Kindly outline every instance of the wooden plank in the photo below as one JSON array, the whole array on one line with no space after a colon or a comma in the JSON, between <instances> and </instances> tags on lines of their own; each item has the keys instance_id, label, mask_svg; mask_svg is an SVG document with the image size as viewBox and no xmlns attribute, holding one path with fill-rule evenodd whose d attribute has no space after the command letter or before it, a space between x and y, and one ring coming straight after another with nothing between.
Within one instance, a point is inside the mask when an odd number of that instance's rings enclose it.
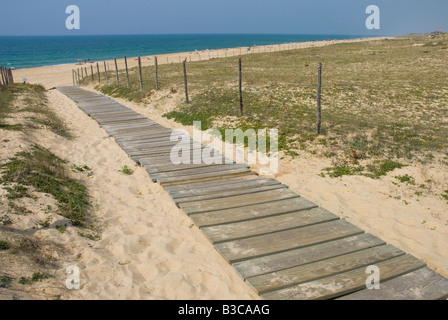
<instances>
[{"instance_id":1,"label":"wooden plank","mask_svg":"<svg viewBox=\"0 0 448 320\"><path fill-rule=\"evenodd\" d=\"M126 117L124 116L119 118L115 118L100 120L96 120L102 125L109 125L107 126L114 125L119 125L125 123L134 123L132 124L141 123L147 123L147 119L145 117L139 116L130 116Z\"/></svg>"},{"instance_id":2,"label":"wooden plank","mask_svg":"<svg viewBox=\"0 0 448 320\"><path fill-rule=\"evenodd\" d=\"M106 110L97 108L95 109L83 109L84 112L91 116L96 116L94 115L102 114L105 112L121 112L127 110L122 107L118 106L112 106Z\"/></svg>"},{"instance_id":3,"label":"wooden plank","mask_svg":"<svg viewBox=\"0 0 448 320\"><path fill-rule=\"evenodd\" d=\"M291 287L271 292L261 295L262 298L269 300L292 300L331 299L356 291L366 288L366 280L368 276L365 267L361 267L353 270L317 280L308 282ZM390 259L376 264L380 271L380 276L383 281L423 268L425 264L414 257L409 255L405 255Z\"/></svg>"},{"instance_id":4,"label":"wooden plank","mask_svg":"<svg viewBox=\"0 0 448 320\"><path fill-rule=\"evenodd\" d=\"M127 145L135 145L141 142L158 142L165 141L169 142L171 137L171 133L167 133L165 134L161 134L157 135L151 134L139 135L123 137L117 137L115 140L119 143ZM180 137L180 135L175 135L173 132L173 137ZM186 136L185 138L187 139L190 137Z\"/></svg>"},{"instance_id":5,"label":"wooden plank","mask_svg":"<svg viewBox=\"0 0 448 320\"><path fill-rule=\"evenodd\" d=\"M213 244L256 236L311 225L335 220L339 220L339 217L322 208L315 208L313 209L273 216L259 219L227 224L200 228Z\"/></svg>"},{"instance_id":6,"label":"wooden plank","mask_svg":"<svg viewBox=\"0 0 448 320\"><path fill-rule=\"evenodd\" d=\"M121 129L125 130L126 129L142 129L151 130L152 127L155 126L154 122L150 121L152 120L147 120L146 122L138 123L130 125L124 124L120 125L108 126L110 125L105 125L102 127L106 130L117 131Z\"/></svg>"},{"instance_id":7,"label":"wooden plank","mask_svg":"<svg viewBox=\"0 0 448 320\"><path fill-rule=\"evenodd\" d=\"M247 282L260 294L285 288L337 274L349 271L354 269L371 265L375 265L380 262L406 254L392 245L383 245L328 259L271 273L248 278Z\"/></svg>"},{"instance_id":8,"label":"wooden plank","mask_svg":"<svg viewBox=\"0 0 448 320\"><path fill-rule=\"evenodd\" d=\"M425 267L390 280L386 281L380 281L380 290L374 290L364 289L338 298L338 300L444 300L448 299L448 280L439 274L429 268Z\"/></svg>"},{"instance_id":9,"label":"wooden plank","mask_svg":"<svg viewBox=\"0 0 448 320\"><path fill-rule=\"evenodd\" d=\"M130 150L134 150L137 151L139 150L143 150L147 148L165 148L169 146L169 147L173 148L174 146L178 145L178 142L166 141L156 141L142 142L135 144L127 143L123 144Z\"/></svg>"},{"instance_id":10,"label":"wooden plank","mask_svg":"<svg viewBox=\"0 0 448 320\"><path fill-rule=\"evenodd\" d=\"M158 126L151 126L147 125L147 126L139 128L127 128L119 129L111 127L104 127L105 130L107 130L111 131L114 136L119 136L121 137L130 135L143 134L149 134L151 133L155 135L155 136L162 133L167 132L172 132L168 129L161 129L155 128Z\"/></svg>"},{"instance_id":11,"label":"wooden plank","mask_svg":"<svg viewBox=\"0 0 448 320\"><path fill-rule=\"evenodd\" d=\"M203 181L219 179L238 176L247 175L254 175L257 174L245 168L240 168L242 169L237 169L210 173L198 174L190 176L173 177L165 178L161 178L157 180L162 186L174 185L175 184L194 182L199 181Z\"/></svg>"},{"instance_id":12,"label":"wooden plank","mask_svg":"<svg viewBox=\"0 0 448 320\"><path fill-rule=\"evenodd\" d=\"M167 190L169 194L173 199L190 197L204 195L219 193L224 192L231 190L248 190L261 187L266 186L280 185L281 183L273 179L268 179L259 177L258 179L250 180L245 180L235 181L235 183L231 184L212 185L207 187L193 186L184 189L171 191Z\"/></svg>"},{"instance_id":13,"label":"wooden plank","mask_svg":"<svg viewBox=\"0 0 448 320\"><path fill-rule=\"evenodd\" d=\"M146 126L132 128L134 127L118 129L111 126L105 127L107 126L103 126L104 130L106 130L111 136L116 137L120 137L125 136L131 133L132 135L137 134L143 134L152 132L156 134L149 124L144 125Z\"/></svg>"},{"instance_id":14,"label":"wooden plank","mask_svg":"<svg viewBox=\"0 0 448 320\"><path fill-rule=\"evenodd\" d=\"M160 166L172 166L171 163L172 162L171 157L172 156L171 151L167 153L163 153L157 154L152 155L142 156L139 162L147 168L151 170ZM201 164L206 164L203 162L210 159L209 155L204 156L200 150L196 151L194 150L190 150L190 158L184 157L186 158L181 160L188 162L192 164L199 159ZM217 157L223 157L217 150L215 153L212 157L216 156ZM234 160L228 163L231 164L236 162ZM181 166L186 164L178 164Z\"/></svg>"},{"instance_id":15,"label":"wooden plank","mask_svg":"<svg viewBox=\"0 0 448 320\"><path fill-rule=\"evenodd\" d=\"M276 252L280 252L338 239L364 233L361 229L343 220L336 220L338 221L327 222L315 225L284 231L238 240L231 241L218 244L215 247L223 256L228 262L232 263L249 259L260 256L268 255Z\"/></svg>"},{"instance_id":16,"label":"wooden plank","mask_svg":"<svg viewBox=\"0 0 448 320\"><path fill-rule=\"evenodd\" d=\"M223 164L219 165L210 165L197 168L187 168L183 170L177 170L155 173L151 173L150 176L155 179L173 177L187 176L204 173L209 173L213 172L224 171L243 168L249 169L249 166L245 164ZM173 164L172 167L174 170L178 165Z\"/></svg>"},{"instance_id":17,"label":"wooden plank","mask_svg":"<svg viewBox=\"0 0 448 320\"><path fill-rule=\"evenodd\" d=\"M97 120L104 120L117 118L121 117L140 116L142 116L134 112L132 112L128 110L122 110L124 111L114 112L107 112L102 114L98 114L91 116ZM148 120L147 118L144 119Z\"/></svg>"},{"instance_id":18,"label":"wooden plank","mask_svg":"<svg viewBox=\"0 0 448 320\"><path fill-rule=\"evenodd\" d=\"M98 101L84 102L79 102L77 103L80 108L86 108L90 107L94 108L97 107L101 107L113 105L122 105L120 104L114 100L110 99L105 99L104 101L100 100L98 103Z\"/></svg>"},{"instance_id":19,"label":"wooden plank","mask_svg":"<svg viewBox=\"0 0 448 320\"><path fill-rule=\"evenodd\" d=\"M180 208L188 214L205 212L215 210L234 208L275 201L298 197L300 196L288 189L279 189L275 190L271 190L252 194L226 197L227 198L218 199L202 200L193 202L181 203Z\"/></svg>"},{"instance_id":20,"label":"wooden plank","mask_svg":"<svg viewBox=\"0 0 448 320\"><path fill-rule=\"evenodd\" d=\"M99 117L95 118L96 121L100 123L105 123L103 124L109 123L113 124L113 123L126 121L133 120L143 120L146 122L147 122L147 118L143 116L135 114L136 115L119 115L121 116Z\"/></svg>"},{"instance_id":21,"label":"wooden plank","mask_svg":"<svg viewBox=\"0 0 448 320\"><path fill-rule=\"evenodd\" d=\"M251 194L267 191L279 189L287 189L287 186L282 184L272 184L274 185L261 186L250 188L242 188L238 185L234 188L230 190L212 193L201 195L177 198L175 199L173 198L176 204L179 205L182 203L194 202L202 200L219 199L228 197L233 196Z\"/></svg>"},{"instance_id":22,"label":"wooden plank","mask_svg":"<svg viewBox=\"0 0 448 320\"><path fill-rule=\"evenodd\" d=\"M173 131L157 135L151 134L144 134L146 135L137 134L130 136L121 137L117 137L116 140L118 142L126 142L130 143L134 142L137 143L140 141L156 141L160 140L169 141L171 136L175 137L184 136L188 138L190 137L180 132Z\"/></svg>"},{"instance_id":23,"label":"wooden plank","mask_svg":"<svg viewBox=\"0 0 448 320\"><path fill-rule=\"evenodd\" d=\"M216 225L249 220L297 211L311 209L317 207L317 205L306 199L301 197L289 199L254 205L246 206L240 208L224 209L206 212L199 214L192 214L191 217L197 226L202 227Z\"/></svg>"},{"instance_id":24,"label":"wooden plank","mask_svg":"<svg viewBox=\"0 0 448 320\"><path fill-rule=\"evenodd\" d=\"M78 103L78 107L85 111L86 110L94 111L98 111L105 110L103 111L111 110L114 108L120 108L124 110L129 109L115 101L111 100L110 102L106 101L102 102L92 102L88 104L90 105L83 105L87 103Z\"/></svg>"},{"instance_id":25,"label":"wooden plank","mask_svg":"<svg viewBox=\"0 0 448 320\"><path fill-rule=\"evenodd\" d=\"M234 268L243 279L302 265L361 250L385 244L384 241L370 234L361 234L357 235L306 247L279 253L275 253L270 255L239 262L233 264Z\"/></svg>"},{"instance_id":26,"label":"wooden plank","mask_svg":"<svg viewBox=\"0 0 448 320\"><path fill-rule=\"evenodd\" d=\"M201 164L195 164L191 162L190 164L180 164L176 165L163 163L159 162L160 163L154 163L150 164L144 163L143 166L147 169L148 173L159 173L176 171L181 170L199 168L211 166L218 166L223 164L206 164L202 160ZM224 163L225 160L224 157L221 157L221 162ZM209 159L211 158L206 158ZM205 159L200 159L203 160Z\"/></svg>"},{"instance_id":27,"label":"wooden plank","mask_svg":"<svg viewBox=\"0 0 448 320\"><path fill-rule=\"evenodd\" d=\"M223 185L227 185L239 183L246 181L252 181L256 180L265 179L255 175L248 175L250 176L245 176L234 178L222 179L214 181L199 182L193 183L176 185L172 186L166 186L165 189L169 192L201 188L207 188L216 186L218 187Z\"/></svg>"},{"instance_id":28,"label":"wooden plank","mask_svg":"<svg viewBox=\"0 0 448 320\"><path fill-rule=\"evenodd\" d=\"M122 119L114 121L105 121L99 124L102 126L106 125L109 126L129 125L135 125L145 123L147 123L147 120L143 118L139 119L134 119ZM109 134L110 129L104 130L107 131Z\"/></svg>"}]
</instances>

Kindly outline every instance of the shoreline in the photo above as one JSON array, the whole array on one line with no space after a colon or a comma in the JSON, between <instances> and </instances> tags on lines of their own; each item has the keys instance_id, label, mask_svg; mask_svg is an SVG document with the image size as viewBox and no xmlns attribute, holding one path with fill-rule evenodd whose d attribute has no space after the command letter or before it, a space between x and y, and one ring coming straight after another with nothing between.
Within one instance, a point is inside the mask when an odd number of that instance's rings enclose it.
<instances>
[{"instance_id":1,"label":"shoreline","mask_svg":"<svg viewBox=\"0 0 448 320\"><path fill-rule=\"evenodd\" d=\"M238 56L243 56L249 54L268 53L272 53L281 51L305 49L313 47L320 47L343 43L373 41L396 38L394 37L370 37L366 38L345 39L337 40L325 40L289 43L270 45L264 45L249 47L239 47L219 49L208 49L197 51L193 51L141 56L142 67L153 66L154 62L153 57L157 57L159 65L175 63L181 63L184 59L188 62L193 62ZM18 69L13 70L14 82L22 82L25 77L28 83L41 84L48 88L59 86L68 86L73 85L72 75L71 70L76 70L77 68L90 66L96 67L97 62L100 68L100 72L104 72L104 61L108 67L109 71L114 69L114 60L110 59L79 64L73 63L49 66ZM129 68L137 67L137 57L127 57ZM116 58L119 70L125 68L124 57ZM43 72L48 74L42 78ZM56 83L55 79L62 80Z\"/></svg>"},{"instance_id":2,"label":"shoreline","mask_svg":"<svg viewBox=\"0 0 448 320\"><path fill-rule=\"evenodd\" d=\"M152 54L148 54L142 55L142 57L149 56L159 56L166 55L183 54L191 52L200 51L233 50L231 49L247 48L258 47L279 46L312 42L327 41L361 40L365 39L384 38L385 36L370 37L366 36L356 35L326 35L308 35L311 36L328 36L328 39L322 40L317 40L294 42L286 42L270 44L265 44L249 46L242 46L228 47L216 48L196 49L193 51L186 51L164 52L166 53L159 52ZM29 69L47 67L53 67L65 65L70 65L77 64L74 62L60 62L62 63L54 64L34 66L20 67L10 66L18 70ZM330 36L338 36L355 37L353 38L334 39ZM109 61L114 59L101 59L94 62L103 61ZM146 36L143 34L139 35L128 35L131 36ZM217 34L217 36L224 35L228 35L226 34ZM74 37L86 37L81 35L80 35ZM99 35L93 35L90 37L101 36ZM52 36L41 36L45 38ZM176 34L172 34L172 36L177 36ZM16 37L22 37L21 35ZM281 34L278 36L282 36Z\"/></svg>"}]
</instances>

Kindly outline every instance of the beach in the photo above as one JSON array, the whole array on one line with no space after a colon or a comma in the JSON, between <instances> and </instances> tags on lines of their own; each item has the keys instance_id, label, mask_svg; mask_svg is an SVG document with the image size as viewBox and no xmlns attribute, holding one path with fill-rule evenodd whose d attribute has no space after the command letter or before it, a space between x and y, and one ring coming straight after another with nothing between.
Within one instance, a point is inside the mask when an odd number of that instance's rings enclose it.
<instances>
[{"instance_id":1,"label":"beach","mask_svg":"<svg viewBox=\"0 0 448 320\"><path fill-rule=\"evenodd\" d=\"M92 200L96 224L100 226L100 239L94 241L79 237L76 228L68 228L63 235L54 230L36 230L36 236L64 246L61 265L54 273L58 276L48 285L44 282L38 283L27 293L22 292L23 298L49 298L58 295L62 300L77 299L244 299L249 300L258 299L257 295L219 254L196 226L174 203L160 185L151 182L144 168L137 166L94 120L86 116L73 101L53 88L73 85L72 70L82 66L68 65L13 70L15 81L20 83L24 77L29 83L41 84L46 88L49 106L65 121L75 137L61 144L61 137L41 128L35 132L41 145L73 163L87 165L92 169L93 175L83 178ZM390 195L412 196L412 189L392 184L393 176L374 179L362 176L345 176L337 179L319 176L322 168L331 166L331 160L310 155L293 159L279 159L279 171L272 177L285 184L293 191L357 226L425 262L430 268L448 278L448 217L446 200L434 196L428 196L408 204L390 197ZM163 55L158 56L159 64L187 61L199 61L274 50L298 49L358 41L369 41L373 39L357 39L313 42L275 46L237 48ZM178 92L168 99L150 104L141 104L117 98L118 102L170 129L182 129L192 134L192 126L185 126L161 116L174 108L182 93ZM417 164L395 170L394 174L410 174L419 182L431 179L441 193L448 180L448 173L440 166L428 166ZM29 145L24 135L0 129L6 142L0 153L0 158L5 159ZM74 264L80 268L81 286L80 290L66 290L60 280L65 278L65 268ZM14 223L31 227L26 217L14 216ZM154 65L154 57L142 57L142 66ZM25 265L14 264L18 274L30 272ZM135 171L132 175L124 175L119 170L126 165ZM90 65L96 73L96 63L83 65L90 76ZM128 58L129 68L137 65L136 58ZM117 59L119 69L124 69L124 59ZM106 62L112 71L115 67L113 60ZM253 164L252 169L257 172L261 168ZM96 90L91 84L87 89ZM101 61L99 70L104 71ZM0 298L9 298L0 293Z\"/></svg>"}]
</instances>

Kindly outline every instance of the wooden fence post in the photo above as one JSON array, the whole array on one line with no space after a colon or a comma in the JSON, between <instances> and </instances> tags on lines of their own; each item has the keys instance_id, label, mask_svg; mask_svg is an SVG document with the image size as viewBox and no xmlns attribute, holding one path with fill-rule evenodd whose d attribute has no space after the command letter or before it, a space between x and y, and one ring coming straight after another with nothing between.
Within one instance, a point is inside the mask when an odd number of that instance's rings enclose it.
<instances>
[{"instance_id":1,"label":"wooden fence post","mask_svg":"<svg viewBox=\"0 0 448 320\"><path fill-rule=\"evenodd\" d=\"M75 82L75 78L74 71L72 68L72 78L73 86L76 86Z\"/></svg>"},{"instance_id":2,"label":"wooden fence post","mask_svg":"<svg viewBox=\"0 0 448 320\"><path fill-rule=\"evenodd\" d=\"M143 90L143 85L142 72L141 59L142 58L138 57L138 61L139 73L140 89L141 90Z\"/></svg>"},{"instance_id":3,"label":"wooden fence post","mask_svg":"<svg viewBox=\"0 0 448 320\"><path fill-rule=\"evenodd\" d=\"M106 84L108 84L108 74L107 70L106 61L104 61L104 70L105 74Z\"/></svg>"},{"instance_id":4,"label":"wooden fence post","mask_svg":"<svg viewBox=\"0 0 448 320\"><path fill-rule=\"evenodd\" d=\"M318 64L317 87L317 104L316 108L317 118L317 134L320 135L321 133L321 83L322 68L322 64L320 61Z\"/></svg>"},{"instance_id":5,"label":"wooden fence post","mask_svg":"<svg viewBox=\"0 0 448 320\"><path fill-rule=\"evenodd\" d=\"M4 71L5 69L4 67L0 67L0 72L4 86L5 84L5 87L8 83L7 78L6 79Z\"/></svg>"},{"instance_id":6,"label":"wooden fence post","mask_svg":"<svg viewBox=\"0 0 448 320\"><path fill-rule=\"evenodd\" d=\"M98 79L98 83L101 83L101 78L100 74L99 63L97 63L97 69Z\"/></svg>"},{"instance_id":7,"label":"wooden fence post","mask_svg":"<svg viewBox=\"0 0 448 320\"><path fill-rule=\"evenodd\" d=\"M87 67L84 67L85 71L85 77L87 80L88 76Z\"/></svg>"},{"instance_id":8,"label":"wooden fence post","mask_svg":"<svg viewBox=\"0 0 448 320\"><path fill-rule=\"evenodd\" d=\"M13 73L11 67L9 70L10 76L10 80L12 85L14 82Z\"/></svg>"},{"instance_id":9,"label":"wooden fence post","mask_svg":"<svg viewBox=\"0 0 448 320\"><path fill-rule=\"evenodd\" d=\"M242 60L243 59L239 58L239 101L240 113L242 117L243 115L243 104L242 87Z\"/></svg>"},{"instance_id":10,"label":"wooden fence post","mask_svg":"<svg viewBox=\"0 0 448 320\"><path fill-rule=\"evenodd\" d=\"M79 72L79 68L77 68L77 72L78 86L81 82L81 78Z\"/></svg>"},{"instance_id":11,"label":"wooden fence post","mask_svg":"<svg viewBox=\"0 0 448 320\"><path fill-rule=\"evenodd\" d=\"M128 70L127 58L125 55L125 66L126 72L127 84L127 88L131 88L130 87L129 75Z\"/></svg>"},{"instance_id":12,"label":"wooden fence post","mask_svg":"<svg viewBox=\"0 0 448 320\"><path fill-rule=\"evenodd\" d=\"M156 55L154 62L155 66L155 84L156 90L159 90L158 77L158 59Z\"/></svg>"},{"instance_id":13,"label":"wooden fence post","mask_svg":"<svg viewBox=\"0 0 448 320\"><path fill-rule=\"evenodd\" d=\"M115 66L116 76L116 82L118 86L119 84L119 79L118 70L117 61L118 60L114 59Z\"/></svg>"},{"instance_id":14,"label":"wooden fence post","mask_svg":"<svg viewBox=\"0 0 448 320\"><path fill-rule=\"evenodd\" d=\"M186 102L187 104L189 103L188 90L187 80L186 65L186 61L187 60L183 61L183 65L184 79L185 94L186 98Z\"/></svg>"},{"instance_id":15,"label":"wooden fence post","mask_svg":"<svg viewBox=\"0 0 448 320\"><path fill-rule=\"evenodd\" d=\"M0 66L0 72L1 78L1 82L3 82L3 85L6 85L6 83L3 73L3 68L4 67Z\"/></svg>"},{"instance_id":16,"label":"wooden fence post","mask_svg":"<svg viewBox=\"0 0 448 320\"><path fill-rule=\"evenodd\" d=\"M91 73L92 83L94 80L94 74L93 65L91 65Z\"/></svg>"}]
</instances>

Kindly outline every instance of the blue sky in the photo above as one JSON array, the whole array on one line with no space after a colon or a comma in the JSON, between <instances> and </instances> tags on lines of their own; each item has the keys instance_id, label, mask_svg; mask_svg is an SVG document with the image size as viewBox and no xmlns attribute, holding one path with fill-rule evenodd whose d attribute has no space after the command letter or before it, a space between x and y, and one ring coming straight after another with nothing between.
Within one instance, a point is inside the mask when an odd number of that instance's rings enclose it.
<instances>
[{"instance_id":1,"label":"blue sky","mask_svg":"<svg viewBox=\"0 0 448 320\"><path fill-rule=\"evenodd\" d=\"M308 34L394 35L429 32L436 30L448 31L448 0L429 0L425 1L409 0L235 0L108 0L22 0L20 1L2 1L2 13L0 21L0 35L70 35L125 34L240 33ZM64 11L68 5L78 5L81 13L81 30L66 30L65 21L68 16ZM368 16L365 12L368 5L376 5L380 8L381 30L369 30L364 26Z\"/></svg>"}]
</instances>

